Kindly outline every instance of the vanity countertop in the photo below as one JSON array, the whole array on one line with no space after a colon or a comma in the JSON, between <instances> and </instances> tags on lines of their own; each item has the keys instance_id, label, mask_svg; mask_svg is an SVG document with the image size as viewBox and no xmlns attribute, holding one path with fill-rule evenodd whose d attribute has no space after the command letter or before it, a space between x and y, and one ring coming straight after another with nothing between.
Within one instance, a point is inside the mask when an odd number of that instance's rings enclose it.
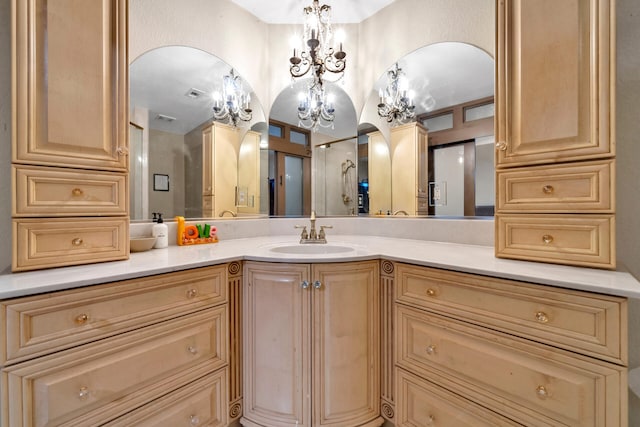
<instances>
[{"instance_id":1,"label":"vanity countertop","mask_svg":"<svg viewBox=\"0 0 640 427\"><path fill-rule=\"evenodd\" d=\"M130 255L130 260L0 275L0 299L29 295L121 280L242 260L302 263L346 262L382 258L400 262L541 284L613 295L640 298L640 284L630 273L495 258L493 247L373 236L335 235L329 238L329 245L353 246L355 250L346 253L312 254L277 253L269 249L281 245L298 245L298 236L287 235L225 240L215 244L188 246L173 246Z\"/></svg>"}]
</instances>

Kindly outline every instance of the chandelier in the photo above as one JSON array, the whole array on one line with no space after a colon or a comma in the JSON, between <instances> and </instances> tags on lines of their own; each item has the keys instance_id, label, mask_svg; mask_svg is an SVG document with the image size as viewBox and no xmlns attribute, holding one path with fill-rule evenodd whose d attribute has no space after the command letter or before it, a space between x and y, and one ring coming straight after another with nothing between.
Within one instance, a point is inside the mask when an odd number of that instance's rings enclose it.
<instances>
[{"instance_id":1,"label":"chandelier","mask_svg":"<svg viewBox=\"0 0 640 427\"><path fill-rule=\"evenodd\" d=\"M297 78L306 74L311 70L315 79L322 80L325 72L329 72L338 76L335 82L344 75L346 53L342 49L341 41L337 50L333 47L334 39L331 23L331 7L327 5L320 6L318 0L313 0L312 6L303 8L305 17L303 35L307 48L303 48L299 55L296 48L293 49L293 55L290 59L290 73L293 78Z\"/></svg>"},{"instance_id":2,"label":"chandelier","mask_svg":"<svg viewBox=\"0 0 640 427\"><path fill-rule=\"evenodd\" d=\"M236 128L239 120L246 122L252 120L252 110L250 107L251 98L249 93L245 93L243 89L242 79L236 75L232 68L229 74L223 77L223 82L222 95L218 92L213 94L214 101L213 112L213 117L217 120L225 121Z\"/></svg>"},{"instance_id":3,"label":"chandelier","mask_svg":"<svg viewBox=\"0 0 640 427\"><path fill-rule=\"evenodd\" d=\"M408 89L408 83L401 68L400 69L397 63L387 73L389 82L386 88L379 90L379 94L378 115L390 123L394 121L398 123L405 123L415 117L415 106L413 103L413 94Z\"/></svg>"},{"instance_id":4,"label":"chandelier","mask_svg":"<svg viewBox=\"0 0 640 427\"><path fill-rule=\"evenodd\" d=\"M331 24L331 7L327 5L320 6L318 0L313 0L313 5L304 8L305 18L304 22L303 39L306 45L299 53L294 46L293 55L290 59L290 73L293 79L298 78L310 73L312 78L306 90L299 99L298 111L299 125L315 132L320 127L333 127L333 121L335 117L335 111L332 100L327 97L324 89L325 73L330 73L335 77L329 81L336 82L344 76L346 54L342 48L342 42L337 43L334 48L334 36Z\"/></svg>"},{"instance_id":5,"label":"chandelier","mask_svg":"<svg viewBox=\"0 0 640 427\"><path fill-rule=\"evenodd\" d=\"M315 81L310 83L306 91L299 94L298 114L299 122L299 126L309 129L315 132L321 127L331 127L333 130L333 123L335 116L334 100L332 96L325 93L324 86Z\"/></svg>"}]
</instances>

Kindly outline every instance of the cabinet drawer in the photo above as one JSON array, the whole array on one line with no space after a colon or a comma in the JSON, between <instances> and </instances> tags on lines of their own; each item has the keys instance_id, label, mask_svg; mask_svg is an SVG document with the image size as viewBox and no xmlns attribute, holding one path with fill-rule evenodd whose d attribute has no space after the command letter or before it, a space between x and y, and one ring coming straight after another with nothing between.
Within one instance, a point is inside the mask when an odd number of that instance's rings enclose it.
<instances>
[{"instance_id":1,"label":"cabinet drawer","mask_svg":"<svg viewBox=\"0 0 640 427\"><path fill-rule=\"evenodd\" d=\"M496 256L508 258L611 269L615 268L615 217L611 215L496 215Z\"/></svg>"},{"instance_id":2,"label":"cabinet drawer","mask_svg":"<svg viewBox=\"0 0 640 427\"><path fill-rule=\"evenodd\" d=\"M627 306L626 299L525 283L396 263L396 301L503 331L512 334L621 364L626 364L628 359L626 342L627 316Z\"/></svg>"},{"instance_id":3,"label":"cabinet drawer","mask_svg":"<svg viewBox=\"0 0 640 427\"><path fill-rule=\"evenodd\" d=\"M11 403L3 421L6 426L34 426L57 425L94 426L113 419L123 414L226 365L227 361L227 307L220 307L134 331L6 368L2 371L2 387Z\"/></svg>"},{"instance_id":4,"label":"cabinet drawer","mask_svg":"<svg viewBox=\"0 0 640 427\"><path fill-rule=\"evenodd\" d=\"M619 426L627 416L626 368L576 355L564 351L442 317L399 306L396 312L397 327L396 358L399 366L423 376L455 393L462 395L525 425L546 426L568 425L573 426Z\"/></svg>"},{"instance_id":5,"label":"cabinet drawer","mask_svg":"<svg viewBox=\"0 0 640 427\"><path fill-rule=\"evenodd\" d=\"M401 369L396 369L397 391L398 395L397 400L396 426L401 427L407 426L416 427L428 427L432 426L445 427L491 427L520 426L520 425L485 408L407 372Z\"/></svg>"},{"instance_id":6,"label":"cabinet drawer","mask_svg":"<svg viewBox=\"0 0 640 427\"><path fill-rule=\"evenodd\" d=\"M227 403L226 392L226 370L222 369L214 374L207 376L125 415L112 422L105 424L104 427L129 427L134 425L138 427L160 427L193 426L222 427L227 426L226 407Z\"/></svg>"},{"instance_id":7,"label":"cabinet drawer","mask_svg":"<svg viewBox=\"0 0 640 427\"><path fill-rule=\"evenodd\" d=\"M127 178L125 174L112 173L91 171L91 172L70 169L18 166L14 166L12 170L16 189L13 216L122 216L127 215Z\"/></svg>"},{"instance_id":8,"label":"cabinet drawer","mask_svg":"<svg viewBox=\"0 0 640 427\"><path fill-rule=\"evenodd\" d=\"M615 182L614 160L596 162L586 162L578 164L557 164L550 166L523 168L516 170L497 171L498 191L499 196L497 209L502 213L523 211L535 213L598 212L613 212L615 206L614 192Z\"/></svg>"},{"instance_id":9,"label":"cabinet drawer","mask_svg":"<svg viewBox=\"0 0 640 427\"><path fill-rule=\"evenodd\" d=\"M109 219L83 218L53 219L22 219L13 221L13 271L20 271L127 259L129 255L129 219L125 217Z\"/></svg>"},{"instance_id":10,"label":"cabinet drawer","mask_svg":"<svg viewBox=\"0 0 640 427\"><path fill-rule=\"evenodd\" d=\"M0 365L10 364L47 353L60 350L175 317L226 302L227 298L226 265L167 274L48 294L47 297L36 296L7 300L0 303L0 311L5 329L0 347Z\"/></svg>"}]
</instances>

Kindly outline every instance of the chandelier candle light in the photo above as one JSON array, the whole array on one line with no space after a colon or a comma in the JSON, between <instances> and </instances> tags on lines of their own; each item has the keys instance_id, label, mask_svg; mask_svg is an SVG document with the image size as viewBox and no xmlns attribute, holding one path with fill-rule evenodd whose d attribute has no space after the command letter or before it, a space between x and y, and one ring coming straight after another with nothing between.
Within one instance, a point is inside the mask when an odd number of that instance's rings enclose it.
<instances>
[{"instance_id":1,"label":"chandelier candle light","mask_svg":"<svg viewBox=\"0 0 640 427\"><path fill-rule=\"evenodd\" d=\"M313 0L313 5L304 8L305 21L303 38L307 47L300 52L294 47L293 55L290 59L290 73L293 79L301 77L311 72L312 78L306 93L302 93L298 108L298 117L302 126L316 131L319 126L326 127L332 126L335 115L335 110L333 104L326 95L324 88L324 76L326 71L336 76L334 82L340 80L344 75L346 54L343 50L341 41L337 43L337 49L333 47L334 37L331 25L331 7L327 5L320 6L318 0Z\"/></svg>"},{"instance_id":2,"label":"chandelier candle light","mask_svg":"<svg viewBox=\"0 0 640 427\"><path fill-rule=\"evenodd\" d=\"M237 128L238 120L249 122L252 118L252 110L250 107L251 98L249 93L245 93L243 89L242 79L234 73L232 68L229 74L223 77L223 94L217 92L213 94L214 103L213 110L213 115L216 120L227 120L227 122Z\"/></svg>"},{"instance_id":3,"label":"chandelier candle light","mask_svg":"<svg viewBox=\"0 0 640 427\"><path fill-rule=\"evenodd\" d=\"M412 91L408 91L408 82L402 70L397 63L387 73L389 82L386 88L379 90L379 94L378 115L390 123L394 121L400 124L407 122L415 117L415 106L413 103L413 95Z\"/></svg>"}]
</instances>

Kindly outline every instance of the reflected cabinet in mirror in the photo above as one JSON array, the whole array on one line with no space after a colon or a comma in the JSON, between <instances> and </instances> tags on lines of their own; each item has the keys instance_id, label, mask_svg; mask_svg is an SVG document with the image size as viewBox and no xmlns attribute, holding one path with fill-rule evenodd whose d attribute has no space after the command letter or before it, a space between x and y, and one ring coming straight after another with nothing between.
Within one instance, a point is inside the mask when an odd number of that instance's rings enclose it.
<instances>
[{"instance_id":1,"label":"reflected cabinet in mirror","mask_svg":"<svg viewBox=\"0 0 640 427\"><path fill-rule=\"evenodd\" d=\"M397 60L377 82L371 91L362 113L358 132L360 172L358 186L361 214L378 215L432 215L452 217L467 216L492 216L494 211L494 163L493 159L494 125L494 62L490 55L478 48L464 43L445 42L425 46Z\"/></svg>"},{"instance_id":2,"label":"reflected cabinet in mirror","mask_svg":"<svg viewBox=\"0 0 640 427\"><path fill-rule=\"evenodd\" d=\"M268 210L267 172L267 153L264 147L267 139L267 127L264 113L252 90L229 64L202 50L184 46L166 46L146 52L130 64L130 120L131 220L148 220L160 211L166 219L180 215L189 218L206 218L266 214ZM158 186L154 177L162 176L164 185Z\"/></svg>"}]
</instances>

